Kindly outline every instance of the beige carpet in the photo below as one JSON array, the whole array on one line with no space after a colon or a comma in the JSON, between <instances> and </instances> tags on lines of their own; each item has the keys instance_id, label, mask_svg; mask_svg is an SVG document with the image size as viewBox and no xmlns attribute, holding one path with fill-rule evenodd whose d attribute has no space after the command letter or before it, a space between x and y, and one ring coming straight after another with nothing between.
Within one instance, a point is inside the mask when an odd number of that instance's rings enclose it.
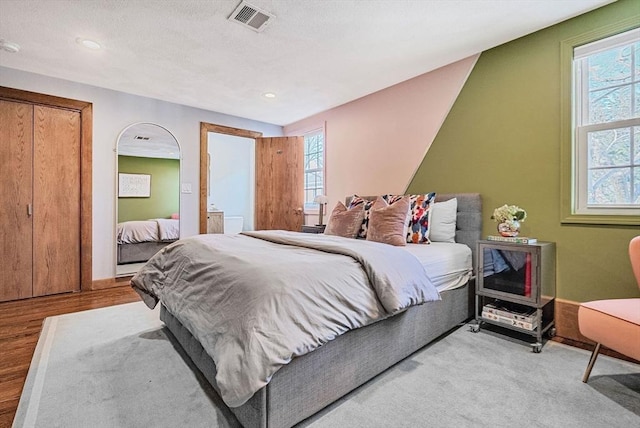
<instances>
[{"instance_id":1,"label":"beige carpet","mask_svg":"<svg viewBox=\"0 0 640 428\"><path fill-rule=\"evenodd\" d=\"M589 356L588 352L549 341L540 354L533 354L527 345L489 332L471 333L464 326L405 360L300 425L312 427L630 427L640 426L640 366L603 356L597 360L589 385L580 381ZM48 318L42 332L19 405L14 427L233 427L239 424L213 390L174 344L173 339L158 319L158 311L150 311L141 302Z\"/></svg>"}]
</instances>

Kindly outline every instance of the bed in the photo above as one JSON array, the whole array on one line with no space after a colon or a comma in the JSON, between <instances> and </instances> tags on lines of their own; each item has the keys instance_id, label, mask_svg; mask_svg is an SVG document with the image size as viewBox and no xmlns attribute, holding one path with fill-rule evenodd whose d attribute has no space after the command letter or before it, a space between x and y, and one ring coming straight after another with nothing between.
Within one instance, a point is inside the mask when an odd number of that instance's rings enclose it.
<instances>
[{"instance_id":1,"label":"bed","mask_svg":"<svg viewBox=\"0 0 640 428\"><path fill-rule=\"evenodd\" d=\"M156 219L137 221L128 221L117 224L117 264L125 264L142 262L146 262L155 254L163 248L179 239L179 219L166 219L160 218Z\"/></svg>"},{"instance_id":2,"label":"bed","mask_svg":"<svg viewBox=\"0 0 640 428\"><path fill-rule=\"evenodd\" d=\"M434 261L443 274L437 276L438 288L441 299L406 308L393 315L359 328L352 329L323 344L312 351L292 359L273 374L267 384L256 392L243 404L229 407L244 427L290 427L312 415L437 338L458 326L473 315L473 309L470 303L473 295L470 278L472 273L468 267L465 275L451 276L447 257L438 259L435 255L439 245L435 243L419 250L432 252L414 260ZM475 244L481 235L481 200L479 194L448 194L437 196L436 203L457 198L456 228L455 235L458 248L464 247L468 265L475 260ZM168 306L162 302L160 317L194 363L216 390L221 393L217 380L217 368L212 358L192 332L192 324L179 319ZM131 282L146 302L150 297L140 287L139 273ZM162 279L160 275L150 280L162 287Z\"/></svg>"}]
</instances>

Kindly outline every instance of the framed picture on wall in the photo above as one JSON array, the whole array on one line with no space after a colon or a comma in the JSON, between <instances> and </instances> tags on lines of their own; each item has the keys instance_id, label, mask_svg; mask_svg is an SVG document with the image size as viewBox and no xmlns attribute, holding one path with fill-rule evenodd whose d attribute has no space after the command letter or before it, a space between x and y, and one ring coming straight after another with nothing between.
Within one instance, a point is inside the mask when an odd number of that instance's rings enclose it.
<instances>
[{"instance_id":1,"label":"framed picture on wall","mask_svg":"<svg viewBox=\"0 0 640 428\"><path fill-rule=\"evenodd\" d=\"M151 174L141 174L119 173L118 197L150 197Z\"/></svg>"}]
</instances>

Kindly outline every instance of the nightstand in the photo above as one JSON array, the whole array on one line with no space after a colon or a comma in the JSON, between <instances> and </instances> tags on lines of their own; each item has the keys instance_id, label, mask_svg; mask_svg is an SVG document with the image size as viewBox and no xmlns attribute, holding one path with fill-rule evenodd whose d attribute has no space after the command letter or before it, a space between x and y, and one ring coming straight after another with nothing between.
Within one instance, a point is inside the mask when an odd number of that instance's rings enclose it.
<instances>
[{"instance_id":1,"label":"nightstand","mask_svg":"<svg viewBox=\"0 0 640 428\"><path fill-rule=\"evenodd\" d=\"M324 232L326 225L303 225L301 231L301 232L306 233L311 233L320 234L324 233Z\"/></svg>"},{"instance_id":2,"label":"nightstand","mask_svg":"<svg viewBox=\"0 0 640 428\"><path fill-rule=\"evenodd\" d=\"M536 342L531 345L534 352L539 353L543 344L542 337L546 332L550 338L555 335L554 306L556 287L555 242L539 242L531 244L522 244L496 241L480 240L477 244L478 276L476 280L476 323L471 330L477 332L484 323L505 327L536 338Z\"/></svg>"},{"instance_id":3,"label":"nightstand","mask_svg":"<svg viewBox=\"0 0 640 428\"><path fill-rule=\"evenodd\" d=\"M212 234L220 234L224 233L224 211L208 211L207 214L207 233Z\"/></svg>"}]
</instances>

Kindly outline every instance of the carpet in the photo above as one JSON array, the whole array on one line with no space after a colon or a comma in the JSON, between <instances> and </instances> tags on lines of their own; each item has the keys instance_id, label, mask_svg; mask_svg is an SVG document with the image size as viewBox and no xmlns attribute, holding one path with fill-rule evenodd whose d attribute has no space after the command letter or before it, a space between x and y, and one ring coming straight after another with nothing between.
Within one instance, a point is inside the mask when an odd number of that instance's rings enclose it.
<instances>
[{"instance_id":1,"label":"carpet","mask_svg":"<svg viewBox=\"0 0 640 428\"><path fill-rule=\"evenodd\" d=\"M411 356L299 425L312 428L339 427L621 427L640 426L640 366L600 355L587 385L581 379L590 352L549 341L539 354L532 353L526 344L486 330L474 334L461 327ZM159 320L157 310L150 311L140 302L47 318L33 358L13 427L238 427L237 420L178 346Z\"/></svg>"}]
</instances>

